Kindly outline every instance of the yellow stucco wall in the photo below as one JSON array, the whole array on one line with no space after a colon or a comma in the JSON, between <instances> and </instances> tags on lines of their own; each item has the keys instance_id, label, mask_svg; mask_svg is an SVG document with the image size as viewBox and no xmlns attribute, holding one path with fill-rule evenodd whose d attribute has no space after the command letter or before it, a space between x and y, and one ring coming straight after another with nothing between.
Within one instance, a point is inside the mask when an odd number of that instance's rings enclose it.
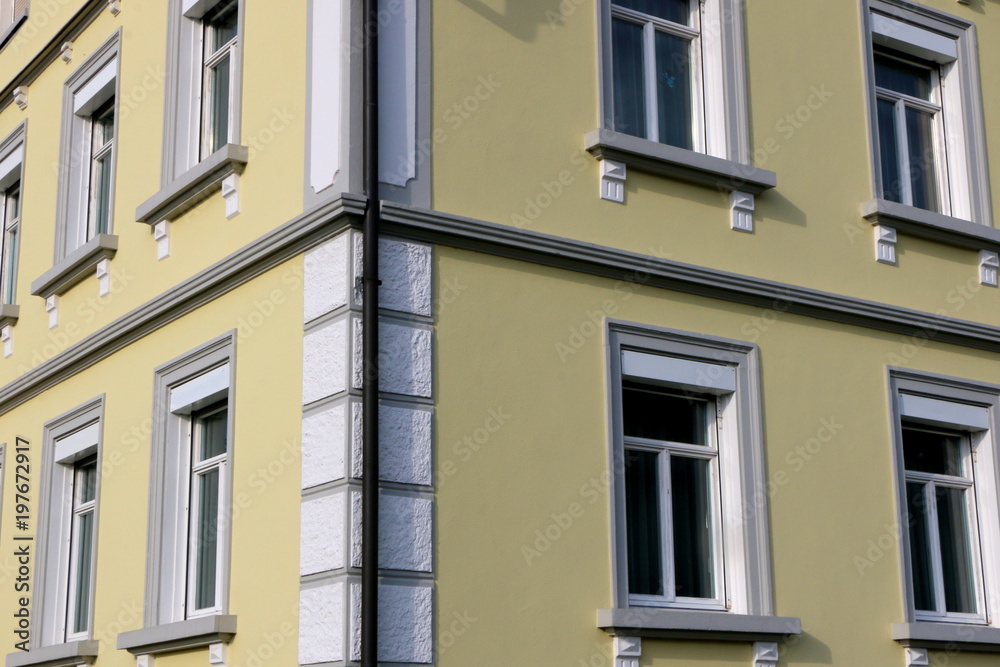
<instances>
[{"instance_id":1,"label":"yellow stucco wall","mask_svg":"<svg viewBox=\"0 0 1000 667\"><path fill-rule=\"evenodd\" d=\"M993 290L957 308L961 289L978 287L978 253L900 236L898 268L875 263L871 225L860 217L860 204L872 197L860 1L790 3L786 0L756 0L746 3L747 64L752 146L758 153L757 165L776 172L779 186L757 198L754 235L733 232L729 227L728 194L629 169L625 205L599 200L599 163L583 150L585 133L600 127L596 3L577 0L545 0L528 4L495 0L434 3L434 126L440 133L434 158L433 201L436 209L657 256L933 312L995 324L1000 323L1000 291ZM986 128L1000 125L1000 84L988 72L1000 56L1000 42L988 37L1000 32L1000 14L993 3L974 0L968 7L948 0L934 0L923 4L973 20L978 27ZM802 115L806 122L786 119L809 102L816 89L831 97ZM1000 136L988 132L989 155L1000 155ZM995 203L1000 186L1000 169L991 172Z\"/></svg>"},{"instance_id":2,"label":"yellow stucco wall","mask_svg":"<svg viewBox=\"0 0 1000 667\"><path fill-rule=\"evenodd\" d=\"M436 373L438 399L436 420L438 640L443 648L440 666L509 664L509 646L516 646L520 656L555 656L564 665L607 665L611 640L596 627L596 610L613 606L608 488L609 442L606 335L587 324L604 317L757 343L759 347L775 609L778 615L801 617L805 634L783 649L783 664L898 664L903 652L891 639L891 624L903 621L901 578L895 536L896 511L887 376L889 364L987 382L1000 378L1000 361L987 353L934 344L916 346L906 337L655 289L638 283L632 285L440 247L435 251L439 297L449 284L463 288L438 312ZM748 645L644 640L642 665L691 664L747 665L751 657ZM955 667L994 664L994 657L965 654L950 658ZM491 412L503 416L501 427L485 431ZM454 626L455 614L466 614L466 623ZM552 527L553 541L538 537Z\"/></svg>"},{"instance_id":3,"label":"yellow stucco wall","mask_svg":"<svg viewBox=\"0 0 1000 667\"><path fill-rule=\"evenodd\" d=\"M302 263L298 257L137 342L0 417L0 438L12 451L15 435L27 438L32 444L32 531L37 524L43 423L103 393L105 404L95 589L94 637L102 642L99 661L103 665L126 667L135 664L132 655L115 649L116 633L141 628L145 579L151 420L154 368L231 330L237 329L232 482L232 557L229 608L239 619L238 633L230 648L231 664L250 666L254 655L261 659L273 653L270 664L296 664L297 629L301 403L301 375L287 369L301 367ZM0 527L0 617L8 619L2 653L13 651L14 578L14 498L13 455L9 453ZM207 663L204 650L157 658L157 666L182 667Z\"/></svg>"}]
</instances>

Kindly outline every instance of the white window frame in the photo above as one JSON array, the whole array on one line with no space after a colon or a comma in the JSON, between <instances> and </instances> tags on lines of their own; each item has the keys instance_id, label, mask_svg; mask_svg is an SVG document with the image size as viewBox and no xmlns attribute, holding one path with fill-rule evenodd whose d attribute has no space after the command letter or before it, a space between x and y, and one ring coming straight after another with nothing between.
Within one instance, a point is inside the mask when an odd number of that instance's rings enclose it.
<instances>
[{"instance_id":1,"label":"white window frame","mask_svg":"<svg viewBox=\"0 0 1000 667\"><path fill-rule=\"evenodd\" d=\"M24 157L27 126L26 120L20 126L0 143L0 201L0 219L3 223L0 232L0 303L16 305L17 274L21 229L21 217L23 210L23 185ZM14 220L9 216L10 194L15 188L19 195L19 214Z\"/></svg>"},{"instance_id":2,"label":"white window frame","mask_svg":"<svg viewBox=\"0 0 1000 667\"><path fill-rule=\"evenodd\" d=\"M890 49L919 64L931 67L937 80L933 88L934 101L931 105L919 100L906 100L929 111L941 107L935 119L935 173L942 214L987 225L991 224L991 207L975 25L958 17L904 0L862 0L867 64L871 152L874 196L882 199L885 186L882 181L877 112L877 100L887 92L875 87L874 54L878 48Z\"/></svg>"},{"instance_id":3,"label":"white window frame","mask_svg":"<svg viewBox=\"0 0 1000 667\"><path fill-rule=\"evenodd\" d=\"M144 627L152 627L206 616L227 614L228 609L231 515L231 462L233 454L233 422L235 355L235 335L230 333L156 369L155 380L150 498L150 515L147 554L147 601ZM198 467L193 465L193 441L192 415L205 408L225 403L227 411L227 451L221 463L219 513L217 539L216 604L213 608L194 610L191 571L197 547L192 518L197 516L197 507L192 501L191 486Z\"/></svg>"},{"instance_id":4,"label":"white window frame","mask_svg":"<svg viewBox=\"0 0 1000 667\"><path fill-rule=\"evenodd\" d=\"M79 497L79 485L82 469L88 465L97 466L96 455L76 459L73 463L72 477L73 481L70 493L71 516L70 523L69 569L67 585L67 606L66 641L88 640L92 623L92 610L88 617L87 627L78 632L73 630L78 620L74 615L78 600L79 579L83 576L89 577L88 594L91 600L93 599L93 573L89 570L83 573L80 572L80 563L77 557L80 550L80 526L85 516L92 516L91 558L96 548L96 534L93 530L96 525L96 496L88 501L82 501Z\"/></svg>"},{"instance_id":5,"label":"white window frame","mask_svg":"<svg viewBox=\"0 0 1000 667\"><path fill-rule=\"evenodd\" d=\"M609 464L613 473L612 516L615 525L613 559L616 605L623 607L646 606L765 616L773 614L766 493L760 413L758 354L756 346L742 342L611 320L609 327L610 354L609 371L611 442ZM623 434L622 380L635 380L674 391L714 396L718 434L719 505L715 514L722 517L716 538L718 600L672 599L668 596L630 595L628 588L628 562L626 528L624 449L644 444L660 451L676 445L637 442ZM664 546L664 558L672 552Z\"/></svg>"},{"instance_id":6,"label":"white window frame","mask_svg":"<svg viewBox=\"0 0 1000 667\"><path fill-rule=\"evenodd\" d=\"M241 113L245 0L236 0L238 16L236 38L220 50L211 61L206 61L206 27L203 18L214 10L234 0L169 0L168 45L166 82L167 90L161 186L165 186L177 179L208 157L205 150L208 142L206 116L208 104L205 99L207 83L206 68L226 52L230 58L230 76L229 143L238 144L241 133Z\"/></svg>"},{"instance_id":7,"label":"white window frame","mask_svg":"<svg viewBox=\"0 0 1000 667\"><path fill-rule=\"evenodd\" d=\"M96 457L97 470L100 471L104 412L104 397L100 396L52 420L45 425L41 463L39 522L37 534L38 555L33 602L33 624L37 630L32 636L31 648L39 648L92 638L97 560L97 539L99 528L101 481L97 474L93 512L94 517L90 569L85 576L89 577L88 625L85 631L77 633L71 631L70 612L75 601L73 597L75 578L81 576L73 568L74 486L76 465L80 461Z\"/></svg>"},{"instance_id":8,"label":"white window frame","mask_svg":"<svg viewBox=\"0 0 1000 667\"><path fill-rule=\"evenodd\" d=\"M746 86L746 60L744 30L744 0L691 0L692 25L688 28L616 6L612 0L601 0L598 4L601 30L601 111L604 129L614 130L614 97L612 35L612 18L621 16L646 23L646 32L659 29L692 39L693 64L692 107L694 151L744 164L750 164L749 119ZM647 140L656 141L648 132L658 133L655 121L655 86L651 70L646 68ZM651 35L644 36L646 61L650 59Z\"/></svg>"},{"instance_id":9,"label":"white window frame","mask_svg":"<svg viewBox=\"0 0 1000 667\"><path fill-rule=\"evenodd\" d=\"M119 76L119 31L96 51L66 82L64 96L61 158L59 165L59 194L57 206L56 263L97 235L93 225L93 166L98 156L94 153L93 138L94 115L112 100L114 119L112 144L103 149L110 154L105 158L111 160L109 207L106 233L111 234L114 228L114 214L116 159L115 143L118 136L118 115L117 108Z\"/></svg>"},{"instance_id":10,"label":"white window frame","mask_svg":"<svg viewBox=\"0 0 1000 667\"><path fill-rule=\"evenodd\" d=\"M890 396L893 426L901 568L907 622L929 622L996 626L1000 616L1000 564L982 555L997 553L1000 546L1000 506L997 499L1000 480L997 446L997 417L1000 413L1000 387L954 378L890 368ZM976 591L976 612L971 614L916 609L912 578L912 550L909 538L906 481L934 481L939 479L949 486L963 486L971 490L966 498ZM903 425L925 430L961 434L964 442L963 463L967 472L964 478L907 471L903 457ZM932 554L932 566L938 604L943 605L943 577L938 560ZM936 523L931 521L931 544L940 544L934 537Z\"/></svg>"}]
</instances>

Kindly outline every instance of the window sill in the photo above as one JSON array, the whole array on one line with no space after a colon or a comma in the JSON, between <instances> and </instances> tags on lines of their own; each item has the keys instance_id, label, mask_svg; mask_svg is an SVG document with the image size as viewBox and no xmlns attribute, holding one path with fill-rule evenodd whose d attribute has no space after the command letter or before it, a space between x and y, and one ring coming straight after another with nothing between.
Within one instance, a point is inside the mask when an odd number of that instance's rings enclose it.
<instances>
[{"instance_id":1,"label":"window sill","mask_svg":"<svg viewBox=\"0 0 1000 667\"><path fill-rule=\"evenodd\" d=\"M892 635L894 640L904 647L936 649L957 649L965 651L991 652L1000 653L1000 628L968 624L954 624L935 622L916 622L914 623L897 623L892 625Z\"/></svg>"},{"instance_id":2,"label":"window sill","mask_svg":"<svg viewBox=\"0 0 1000 667\"><path fill-rule=\"evenodd\" d=\"M117 648L126 650L133 655L157 654L204 647L218 643L229 643L236 634L237 620L236 615L214 615L204 617L119 633L117 637Z\"/></svg>"},{"instance_id":3,"label":"window sill","mask_svg":"<svg viewBox=\"0 0 1000 667\"><path fill-rule=\"evenodd\" d=\"M893 228L900 233L932 240L958 247L981 250L1000 251L1000 230L993 227L882 199L874 199L861 204L861 215L873 225L883 225Z\"/></svg>"},{"instance_id":4,"label":"window sill","mask_svg":"<svg viewBox=\"0 0 1000 667\"><path fill-rule=\"evenodd\" d=\"M12 326L16 324L19 318L19 306L11 304L0 304L0 329L8 326Z\"/></svg>"},{"instance_id":5,"label":"window sill","mask_svg":"<svg viewBox=\"0 0 1000 667\"><path fill-rule=\"evenodd\" d=\"M238 144L227 144L167 185L159 192L147 200L136 209L136 221L153 225L164 220L172 220L196 206L209 196L222 189L222 181L231 174L242 174L248 161L249 148Z\"/></svg>"},{"instance_id":6,"label":"window sill","mask_svg":"<svg viewBox=\"0 0 1000 667\"><path fill-rule=\"evenodd\" d=\"M44 298L54 295L61 295L85 278L88 273L92 272L101 260L114 258L118 247L118 237L114 235L99 234L59 261L53 267L32 283L30 294Z\"/></svg>"},{"instance_id":7,"label":"window sill","mask_svg":"<svg viewBox=\"0 0 1000 667\"><path fill-rule=\"evenodd\" d=\"M756 195L777 186L776 174L770 171L712 156L603 129L588 132L585 139L585 149L600 160L606 159L625 163L630 168L701 185L729 191L738 191Z\"/></svg>"},{"instance_id":8,"label":"window sill","mask_svg":"<svg viewBox=\"0 0 1000 667\"><path fill-rule=\"evenodd\" d=\"M99 648L99 642L92 640L71 642L33 649L26 652L9 653L6 657L6 667L67 667L91 664L96 660Z\"/></svg>"},{"instance_id":9,"label":"window sill","mask_svg":"<svg viewBox=\"0 0 1000 667\"><path fill-rule=\"evenodd\" d=\"M26 22L28 17L28 9L24 9L15 16L10 26L7 27L0 35L0 50L3 50L7 46L22 24Z\"/></svg>"},{"instance_id":10,"label":"window sill","mask_svg":"<svg viewBox=\"0 0 1000 667\"><path fill-rule=\"evenodd\" d=\"M657 638L752 642L777 642L790 635L799 635L802 631L800 618L735 614L727 612L695 611L634 607L629 608L599 609L597 615L598 627L610 635L632 636Z\"/></svg>"}]
</instances>

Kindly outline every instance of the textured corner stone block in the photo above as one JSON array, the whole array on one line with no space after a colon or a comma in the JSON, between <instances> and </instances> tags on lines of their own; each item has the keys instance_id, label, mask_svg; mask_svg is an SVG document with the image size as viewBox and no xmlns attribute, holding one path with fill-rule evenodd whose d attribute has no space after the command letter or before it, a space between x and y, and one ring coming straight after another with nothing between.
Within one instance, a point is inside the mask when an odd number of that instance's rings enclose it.
<instances>
[{"instance_id":1,"label":"textured corner stone block","mask_svg":"<svg viewBox=\"0 0 1000 667\"><path fill-rule=\"evenodd\" d=\"M427 664L433 662L433 646L432 617L433 611L432 588L424 586L383 585L379 589L380 622L378 632L378 662ZM351 584L351 625L352 641L351 660L360 660L360 585Z\"/></svg>"},{"instance_id":2,"label":"textured corner stone block","mask_svg":"<svg viewBox=\"0 0 1000 667\"><path fill-rule=\"evenodd\" d=\"M303 501L301 507L300 572L302 576L343 568L345 564L345 549L346 495L343 491L331 495L310 498Z\"/></svg>"},{"instance_id":3,"label":"textured corner stone block","mask_svg":"<svg viewBox=\"0 0 1000 667\"><path fill-rule=\"evenodd\" d=\"M347 390L347 368L349 357L349 341L348 330L350 319L344 318L318 330L310 332L304 337L303 390L303 403L308 404Z\"/></svg>"},{"instance_id":4,"label":"textured corner stone block","mask_svg":"<svg viewBox=\"0 0 1000 667\"><path fill-rule=\"evenodd\" d=\"M379 242L379 273L382 285L379 291L380 307L407 313L425 316L430 316L432 307L431 248L421 244L381 238Z\"/></svg>"},{"instance_id":5,"label":"textured corner stone block","mask_svg":"<svg viewBox=\"0 0 1000 667\"><path fill-rule=\"evenodd\" d=\"M432 572L433 560L433 499L383 492L380 502L379 515L379 566L383 568L416 572ZM361 567L362 537L362 498L359 489L352 489L350 494L351 510L351 559L352 567Z\"/></svg>"},{"instance_id":6,"label":"textured corner stone block","mask_svg":"<svg viewBox=\"0 0 1000 667\"><path fill-rule=\"evenodd\" d=\"M345 233L306 253L304 261L304 320L308 322L340 308L348 303L351 277L351 267L349 235Z\"/></svg>"},{"instance_id":7,"label":"textured corner stone block","mask_svg":"<svg viewBox=\"0 0 1000 667\"><path fill-rule=\"evenodd\" d=\"M344 403L324 411L304 418L302 425L302 488L305 489L345 478L345 456L348 444L347 410L349 405Z\"/></svg>"},{"instance_id":8,"label":"textured corner stone block","mask_svg":"<svg viewBox=\"0 0 1000 667\"><path fill-rule=\"evenodd\" d=\"M346 599L344 582L334 582L324 586L300 590L299 641L299 665L341 661L344 660L344 629Z\"/></svg>"},{"instance_id":9,"label":"textured corner stone block","mask_svg":"<svg viewBox=\"0 0 1000 667\"><path fill-rule=\"evenodd\" d=\"M429 410L403 408L384 405L380 409L380 478L387 481L409 484L431 485L432 481L432 414Z\"/></svg>"}]
</instances>

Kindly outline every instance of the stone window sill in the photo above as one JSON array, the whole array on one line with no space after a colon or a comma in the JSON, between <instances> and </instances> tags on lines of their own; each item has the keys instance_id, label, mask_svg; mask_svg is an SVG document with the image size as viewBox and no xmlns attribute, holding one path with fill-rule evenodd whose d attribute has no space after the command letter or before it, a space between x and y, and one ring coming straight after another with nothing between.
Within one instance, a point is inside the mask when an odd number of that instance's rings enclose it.
<instances>
[{"instance_id":1,"label":"stone window sill","mask_svg":"<svg viewBox=\"0 0 1000 667\"><path fill-rule=\"evenodd\" d=\"M69 667L92 664L97 658L99 647L99 642L91 640L66 643L29 650L31 651L11 653L6 656L6 667Z\"/></svg>"},{"instance_id":2,"label":"stone window sill","mask_svg":"<svg viewBox=\"0 0 1000 667\"><path fill-rule=\"evenodd\" d=\"M238 144L227 144L167 185L159 192L147 200L136 209L136 221L153 225L165 220L172 220L188 211L222 188L222 181L230 175L242 173L248 161L249 148Z\"/></svg>"},{"instance_id":3,"label":"stone window sill","mask_svg":"<svg viewBox=\"0 0 1000 667\"><path fill-rule=\"evenodd\" d=\"M32 283L30 294L44 298L54 295L62 295L92 272L101 260L114 258L118 247L118 237L114 235L99 234L59 261L53 267Z\"/></svg>"},{"instance_id":4,"label":"stone window sill","mask_svg":"<svg viewBox=\"0 0 1000 667\"><path fill-rule=\"evenodd\" d=\"M19 306L11 304L0 304L0 329L8 326L12 326L16 324L19 318Z\"/></svg>"},{"instance_id":5,"label":"stone window sill","mask_svg":"<svg viewBox=\"0 0 1000 667\"><path fill-rule=\"evenodd\" d=\"M897 623L892 625L892 635L894 640L904 647L931 649L958 649L964 651L989 652L1000 653L1000 628L969 624L930 622L917 622L913 623Z\"/></svg>"},{"instance_id":6,"label":"stone window sill","mask_svg":"<svg viewBox=\"0 0 1000 667\"><path fill-rule=\"evenodd\" d=\"M585 149L600 160L610 160L625 163L629 168L727 191L737 191L756 195L777 186L776 174L770 171L720 158L603 129L588 132L585 139Z\"/></svg>"},{"instance_id":7,"label":"stone window sill","mask_svg":"<svg viewBox=\"0 0 1000 667\"><path fill-rule=\"evenodd\" d=\"M750 642L777 642L791 635L799 635L802 631L800 618L735 614L727 612L697 611L636 607L629 608L599 609L597 617L598 627L610 635L635 637Z\"/></svg>"},{"instance_id":8,"label":"stone window sill","mask_svg":"<svg viewBox=\"0 0 1000 667\"><path fill-rule=\"evenodd\" d=\"M209 646L218 643L229 643L236 634L237 620L236 615L214 615L119 633L117 640L117 648L125 650L134 655L143 655L165 653Z\"/></svg>"},{"instance_id":9,"label":"stone window sill","mask_svg":"<svg viewBox=\"0 0 1000 667\"><path fill-rule=\"evenodd\" d=\"M972 249L1000 252L1000 230L993 227L882 199L874 199L861 204L862 216L872 224L890 227L900 233L932 240L953 246Z\"/></svg>"}]
</instances>

